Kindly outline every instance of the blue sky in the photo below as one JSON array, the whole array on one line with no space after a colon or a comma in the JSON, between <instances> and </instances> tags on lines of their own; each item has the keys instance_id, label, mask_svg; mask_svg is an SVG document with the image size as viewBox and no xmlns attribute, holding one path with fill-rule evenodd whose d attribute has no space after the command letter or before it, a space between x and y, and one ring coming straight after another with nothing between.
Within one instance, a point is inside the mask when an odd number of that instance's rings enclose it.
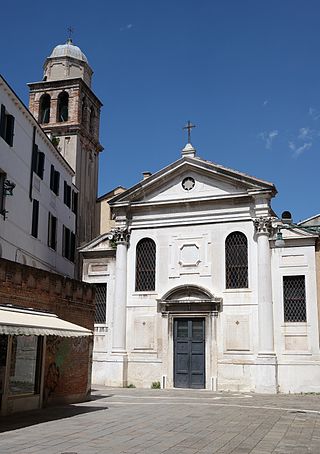
<instances>
[{"instance_id":1,"label":"blue sky","mask_svg":"<svg viewBox=\"0 0 320 454\"><path fill-rule=\"evenodd\" d=\"M2 6L1 29L2 38L0 71L22 99L28 103L27 82L42 80L42 64L54 46L65 41L69 24L74 28L73 42L80 46L94 70L93 89L104 104L101 119L101 142L105 148L100 160L99 195L119 185L128 187L140 180L142 171L154 172L179 158L186 139L182 127L188 119L196 124L192 141L200 157L275 183L279 193L272 203L277 214L290 209L296 222L319 213L320 143L320 2L316 0L144 0L67 1L57 0L49 5L37 0L30 2L19 0Z\"/></svg>"}]
</instances>

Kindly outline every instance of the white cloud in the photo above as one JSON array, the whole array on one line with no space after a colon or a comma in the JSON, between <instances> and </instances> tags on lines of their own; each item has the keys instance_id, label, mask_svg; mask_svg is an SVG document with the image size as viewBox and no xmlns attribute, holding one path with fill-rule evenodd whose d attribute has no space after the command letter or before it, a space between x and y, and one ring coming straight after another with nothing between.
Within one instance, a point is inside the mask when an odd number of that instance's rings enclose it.
<instances>
[{"instance_id":1,"label":"white cloud","mask_svg":"<svg viewBox=\"0 0 320 454\"><path fill-rule=\"evenodd\" d=\"M266 132L266 131L259 134L258 136L264 141L266 149L270 150L272 147L273 140L277 137L279 133L278 130L272 130L274 131Z\"/></svg>"},{"instance_id":2,"label":"white cloud","mask_svg":"<svg viewBox=\"0 0 320 454\"><path fill-rule=\"evenodd\" d=\"M124 26L123 25L120 29L120 31L131 30L129 29L133 28L133 24L129 23L131 24L128 24Z\"/></svg>"},{"instance_id":3,"label":"white cloud","mask_svg":"<svg viewBox=\"0 0 320 454\"><path fill-rule=\"evenodd\" d=\"M264 100L263 105L264 108L268 103L269 105L269 100Z\"/></svg>"},{"instance_id":4,"label":"white cloud","mask_svg":"<svg viewBox=\"0 0 320 454\"><path fill-rule=\"evenodd\" d=\"M308 127L303 127L299 129L299 131L298 138L302 140L309 139L311 139L313 135L314 131L313 131Z\"/></svg>"},{"instance_id":5,"label":"white cloud","mask_svg":"<svg viewBox=\"0 0 320 454\"><path fill-rule=\"evenodd\" d=\"M314 120L318 120L320 117L320 112L316 109L312 107L309 107L308 113L312 118Z\"/></svg>"},{"instance_id":6,"label":"white cloud","mask_svg":"<svg viewBox=\"0 0 320 454\"><path fill-rule=\"evenodd\" d=\"M312 147L312 142L306 142L302 145L301 146L297 146L294 142L290 141L288 145L289 147L293 152L293 156L296 157L300 156L303 153L308 150Z\"/></svg>"}]
</instances>

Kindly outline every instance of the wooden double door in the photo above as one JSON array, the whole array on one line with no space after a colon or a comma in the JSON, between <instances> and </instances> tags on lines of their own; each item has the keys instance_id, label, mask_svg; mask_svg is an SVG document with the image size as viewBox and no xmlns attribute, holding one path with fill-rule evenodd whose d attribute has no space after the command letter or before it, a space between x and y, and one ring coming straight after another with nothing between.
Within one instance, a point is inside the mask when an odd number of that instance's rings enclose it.
<instances>
[{"instance_id":1,"label":"wooden double door","mask_svg":"<svg viewBox=\"0 0 320 454\"><path fill-rule=\"evenodd\" d=\"M181 388L189 388L200 389L205 388L205 320L202 318L176 318L174 321L174 387Z\"/></svg>"}]
</instances>

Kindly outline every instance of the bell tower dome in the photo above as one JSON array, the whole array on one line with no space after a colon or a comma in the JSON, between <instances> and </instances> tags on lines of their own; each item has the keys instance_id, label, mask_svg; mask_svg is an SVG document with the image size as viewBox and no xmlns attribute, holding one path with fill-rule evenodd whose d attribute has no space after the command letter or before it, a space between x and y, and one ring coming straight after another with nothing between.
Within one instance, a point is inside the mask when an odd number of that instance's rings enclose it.
<instances>
[{"instance_id":1,"label":"bell tower dome","mask_svg":"<svg viewBox=\"0 0 320 454\"><path fill-rule=\"evenodd\" d=\"M66 43L55 47L45 61L43 81L28 84L30 90L29 101L29 109L45 131L52 139L57 148L75 172L75 184L79 190L77 232L76 231L77 247L98 236L98 219L96 211L96 202L98 182L98 155L103 149L99 141L100 111L102 104L91 88L91 81L93 72L84 53L69 38Z\"/></svg>"},{"instance_id":2,"label":"bell tower dome","mask_svg":"<svg viewBox=\"0 0 320 454\"><path fill-rule=\"evenodd\" d=\"M91 80L93 72L84 53L83 53L79 47L75 46L70 37L65 44L57 45L53 50L50 56L46 60L44 66L44 80L50 81L71 78L82 78L87 85L91 88Z\"/></svg>"}]
</instances>

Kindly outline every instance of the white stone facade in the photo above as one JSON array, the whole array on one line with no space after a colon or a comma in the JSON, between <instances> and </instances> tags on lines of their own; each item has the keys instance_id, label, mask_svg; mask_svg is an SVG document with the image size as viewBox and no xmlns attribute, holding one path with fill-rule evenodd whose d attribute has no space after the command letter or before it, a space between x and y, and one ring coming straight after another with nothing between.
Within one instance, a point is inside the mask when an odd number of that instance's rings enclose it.
<instances>
[{"instance_id":1,"label":"white stone facade","mask_svg":"<svg viewBox=\"0 0 320 454\"><path fill-rule=\"evenodd\" d=\"M78 193L73 183L74 172L52 143L31 114L9 86L4 79L0 77L0 104L5 116L10 115L14 118L13 135L12 143L8 143L4 138L0 136L0 167L1 173L4 177L1 181L0 196L2 204L2 212L0 216L0 257L20 263L73 277L74 273L74 263L63 256L63 225L71 232L75 232L76 217L71 208L64 203L64 182L70 187L71 193ZM43 174L40 178L36 172L31 170L34 146L44 155ZM48 246L48 224L49 213L57 219L55 248ZM31 235L33 210L33 199L39 202L37 237ZM59 175L59 188L58 195L50 189L51 165ZM6 195L4 185L5 180L14 183L13 195Z\"/></svg>"},{"instance_id":2,"label":"white stone facade","mask_svg":"<svg viewBox=\"0 0 320 454\"><path fill-rule=\"evenodd\" d=\"M276 218L270 206L270 201L277 191L272 184L194 157L194 149L189 145L190 152L179 160L109 201L118 227L112 232L103 234L81 249L84 259L83 280L93 283L106 283L106 323L96 325L93 370L93 383L115 386L133 385L149 388L153 382L159 382L162 387L182 387L179 376L180 353L178 326L193 326L198 322L203 322L203 340L197 344L193 336L190 351L186 352L186 374L194 374L190 362L196 365L196 355L192 349L200 343L204 350L198 358L205 379L194 386L216 390L253 391L267 393L320 391L319 331L316 287L315 246L317 235L298 228L282 228L285 247L275 248L275 235L278 229L284 227ZM232 288L226 276L226 239L236 231L247 241L247 279L242 288ZM155 289L137 292L137 247L140 241L147 238L155 243ZM305 281L306 322L304 313L299 313L300 322L284 321L294 315L284 315L283 276L298 276L300 284ZM194 387L190 380L188 387Z\"/></svg>"}]
</instances>

